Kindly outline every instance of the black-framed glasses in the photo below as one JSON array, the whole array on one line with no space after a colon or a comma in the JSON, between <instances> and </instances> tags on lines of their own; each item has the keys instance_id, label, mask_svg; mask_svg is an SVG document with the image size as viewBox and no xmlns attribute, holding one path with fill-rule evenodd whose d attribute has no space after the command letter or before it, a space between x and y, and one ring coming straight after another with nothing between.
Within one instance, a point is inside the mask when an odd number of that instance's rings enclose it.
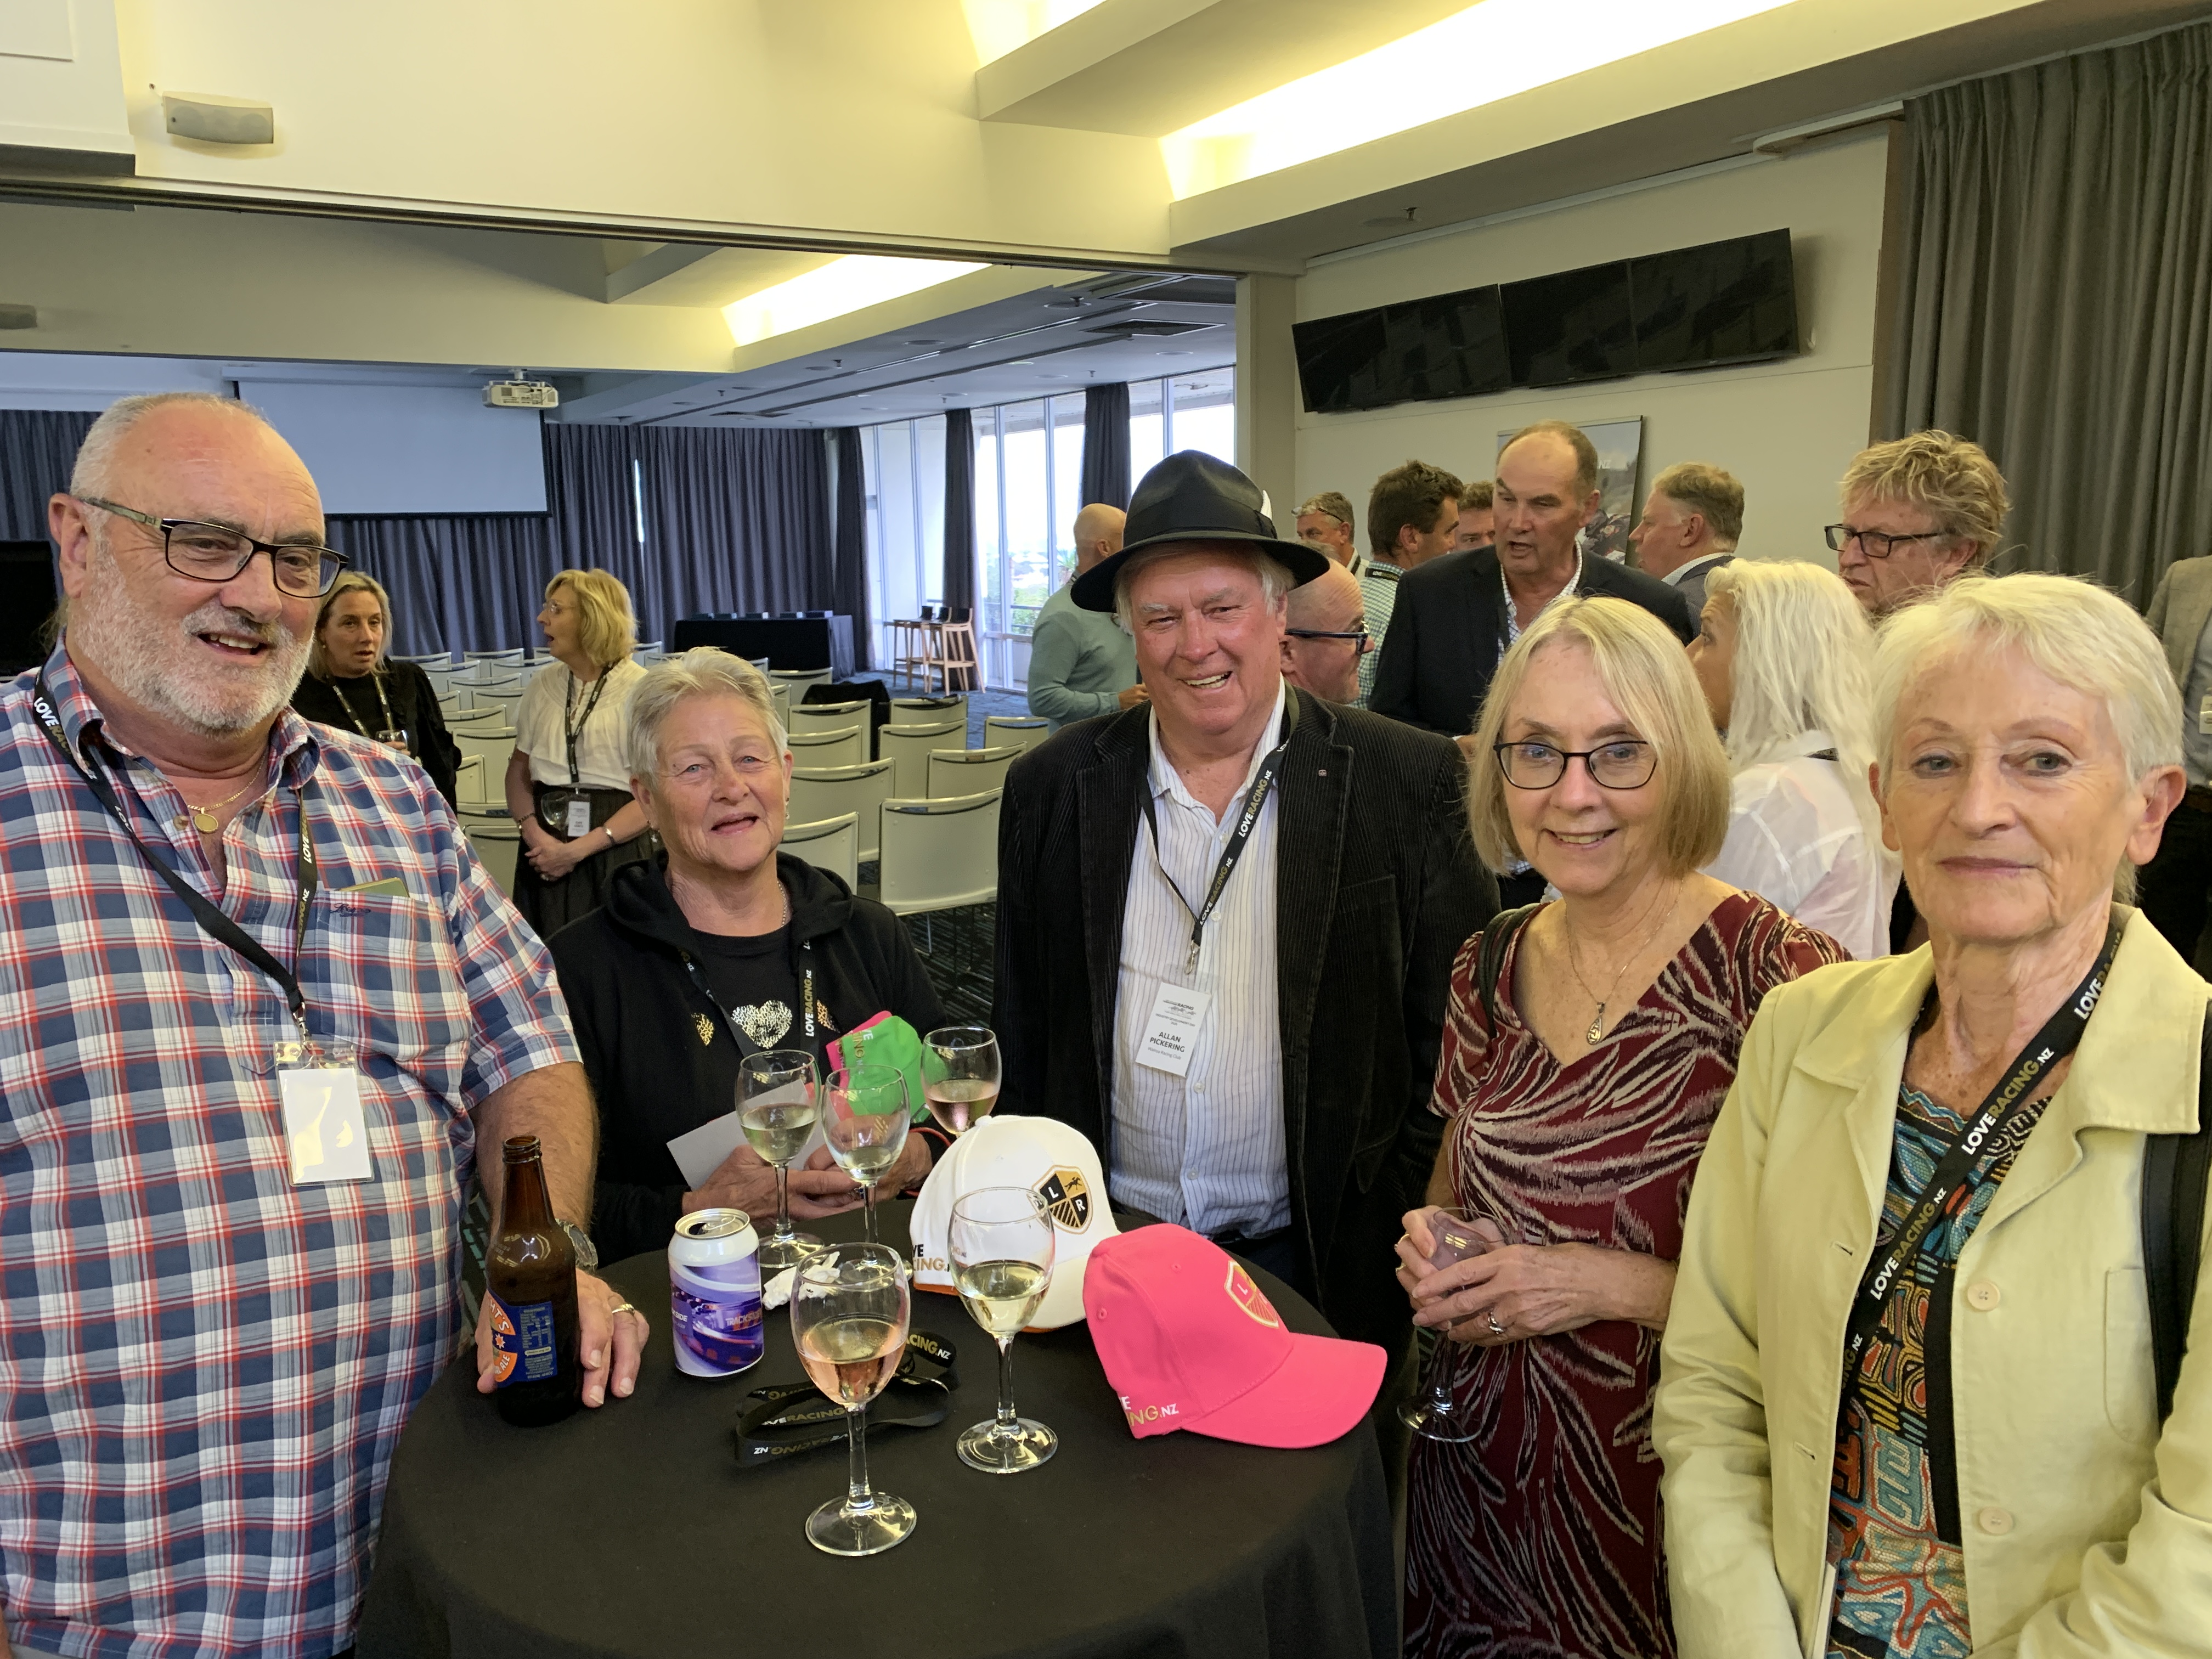
<instances>
[{"instance_id":1,"label":"black-framed glasses","mask_svg":"<svg viewBox=\"0 0 2212 1659\"><path fill-rule=\"evenodd\" d=\"M1287 637L1309 640L1328 640L1357 641L1358 653L1364 655L1374 648L1374 639L1364 629L1347 631L1333 631L1293 629L1285 629L1285 632Z\"/></svg>"},{"instance_id":2,"label":"black-framed glasses","mask_svg":"<svg viewBox=\"0 0 2212 1659\"><path fill-rule=\"evenodd\" d=\"M1647 784L1656 773L1656 754L1651 744L1640 739L1618 739L1587 751L1565 751L1542 742L1499 743L1493 747L1508 784L1530 790L1553 787L1564 778L1569 762L1580 758L1595 784L1610 790L1632 790Z\"/></svg>"},{"instance_id":3,"label":"black-framed glasses","mask_svg":"<svg viewBox=\"0 0 2212 1659\"><path fill-rule=\"evenodd\" d=\"M98 498L77 497L82 502L161 532L164 562L179 574L209 583L228 582L241 574L257 552L268 555L278 590L296 597L320 597L329 592L340 573L351 562L349 556L330 547L310 544L270 544L258 540L233 527L201 521L159 517Z\"/></svg>"},{"instance_id":4,"label":"black-framed glasses","mask_svg":"<svg viewBox=\"0 0 2212 1659\"><path fill-rule=\"evenodd\" d=\"M1943 538L1949 533L1942 531L1896 534L1865 529L1838 523L1825 527L1826 542L1832 550L1841 552L1850 541L1856 540L1863 554L1869 558L1887 559L1898 545L1923 541Z\"/></svg>"}]
</instances>

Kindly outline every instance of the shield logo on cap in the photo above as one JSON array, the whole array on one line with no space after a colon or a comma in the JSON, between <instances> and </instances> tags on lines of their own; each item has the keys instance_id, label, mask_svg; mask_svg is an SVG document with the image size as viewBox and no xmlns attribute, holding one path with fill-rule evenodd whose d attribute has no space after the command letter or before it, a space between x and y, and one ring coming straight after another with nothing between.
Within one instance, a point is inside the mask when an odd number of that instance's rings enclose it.
<instances>
[{"instance_id":1,"label":"shield logo on cap","mask_svg":"<svg viewBox=\"0 0 2212 1659\"><path fill-rule=\"evenodd\" d=\"M1245 1315L1258 1323L1272 1328L1281 1328L1281 1320L1266 1297L1242 1265L1231 1260L1224 1287L1231 1297Z\"/></svg>"},{"instance_id":2,"label":"shield logo on cap","mask_svg":"<svg viewBox=\"0 0 2212 1659\"><path fill-rule=\"evenodd\" d=\"M1087 1226L1091 1212L1091 1194L1085 1177L1079 1170L1055 1166L1032 1189L1045 1204L1055 1224L1064 1231L1080 1233Z\"/></svg>"}]
</instances>

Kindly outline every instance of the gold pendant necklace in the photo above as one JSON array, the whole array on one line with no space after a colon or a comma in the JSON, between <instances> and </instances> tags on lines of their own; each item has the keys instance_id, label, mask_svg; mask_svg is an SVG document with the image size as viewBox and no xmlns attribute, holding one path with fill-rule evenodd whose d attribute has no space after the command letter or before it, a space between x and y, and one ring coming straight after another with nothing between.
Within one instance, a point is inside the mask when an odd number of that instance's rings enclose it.
<instances>
[{"instance_id":1,"label":"gold pendant necklace","mask_svg":"<svg viewBox=\"0 0 2212 1659\"><path fill-rule=\"evenodd\" d=\"M1596 1010L1585 1033L1586 1045L1595 1046L1604 1036L1604 1017L1608 1003L1629 967L1633 966L1679 905L1681 890L1680 886L1632 954L1627 957L1608 988L1605 998L1599 1000L1580 972L1571 927L1566 926L1564 909L1562 915L1562 926L1566 936L1570 968L1579 986L1596 1002Z\"/></svg>"},{"instance_id":2,"label":"gold pendant necklace","mask_svg":"<svg viewBox=\"0 0 2212 1659\"><path fill-rule=\"evenodd\" d=\"M200 805L187 802L188 817L175 819L175 827L181 830L188 821L193 829L204 835L215 835L221 827L219 812L257 787L260 780L255 779L229 797L218 802Z\"/></svg>"}]
</instances>

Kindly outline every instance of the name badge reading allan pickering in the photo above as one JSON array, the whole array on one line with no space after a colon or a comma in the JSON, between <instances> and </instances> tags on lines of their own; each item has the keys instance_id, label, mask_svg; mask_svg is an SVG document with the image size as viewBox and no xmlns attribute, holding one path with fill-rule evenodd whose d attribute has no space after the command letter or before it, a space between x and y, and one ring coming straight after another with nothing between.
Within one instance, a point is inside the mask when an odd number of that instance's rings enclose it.
<instances>
[{"instance_id":1,"label":"name badge reading allan pickering","mask_svg":"<svg viewBox=\"0 0 2212 1659\"><path fill-rule=\"evenodd\" d=\"M1160 985L1139 1044L1139 1061L1145 1066L1180 1078L1187 1075L1195 1039L1210 1007L1211 994L1170 983Z\"/></svg>"}]
</instances>

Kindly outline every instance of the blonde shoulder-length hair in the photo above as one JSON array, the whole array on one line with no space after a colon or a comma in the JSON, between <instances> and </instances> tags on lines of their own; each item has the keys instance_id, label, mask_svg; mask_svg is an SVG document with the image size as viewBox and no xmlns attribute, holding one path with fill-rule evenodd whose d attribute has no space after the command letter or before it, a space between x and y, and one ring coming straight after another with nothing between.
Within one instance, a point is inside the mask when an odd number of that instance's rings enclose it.
<instances>
[{"instance_id":1,"label":"blonde shoulder-length hair","mask_svg":"<svg viewBox=\"0 0 2212 1659\"><path fill-rule=\"evenodd\" d=\"M1506 738L1516 701L1548 647L1572 645L1589 652L1601 684L1641 738L1653 745L1662 803L1657 831L1668 874L1679 877L1702 867L1718 854L1725 837L1730 803L1729 764L1680 639L1650 613L1622 599L1598 597L1566 599L1551 605L1506 653L1492 680L1474 732L1475 757L1468 795L1469 825L1477 851L1494 869L1504 871L1524 856L1511 823L1504 768L1494 751Z\"/></svg>"},{"instance_id":2,"label":"blonde shoulder-length hair","mask_svg":"<svg viewBox=\"0 0 2212 1659\"><path fill-rule=\"evenodd\" d=\"M595 568L564 570L550 580L544 595L549 602L562 587L568 587L579 612L578 643L587 656L603 670L630 658L636 642L636 623L630 597L624 585L608 570Z\"/></svg>"},{"instance_id":3,"label":"blonde shoulder-length hair","mask_svg":"<svg viewBox=\"0 0 2212 1659\"><path fill-rule=\"evenodd\" d=\"M387 667L392 610L387 592L376 580L362 572L350 570L342 573L319 606L308 656L307 671L319 680L328 681L331 676L323 638L323 629L337 603L349 592L367 592L375 598L383 618L386 634L371 672L382 674Z\"/></svg>"}]
</instances>

